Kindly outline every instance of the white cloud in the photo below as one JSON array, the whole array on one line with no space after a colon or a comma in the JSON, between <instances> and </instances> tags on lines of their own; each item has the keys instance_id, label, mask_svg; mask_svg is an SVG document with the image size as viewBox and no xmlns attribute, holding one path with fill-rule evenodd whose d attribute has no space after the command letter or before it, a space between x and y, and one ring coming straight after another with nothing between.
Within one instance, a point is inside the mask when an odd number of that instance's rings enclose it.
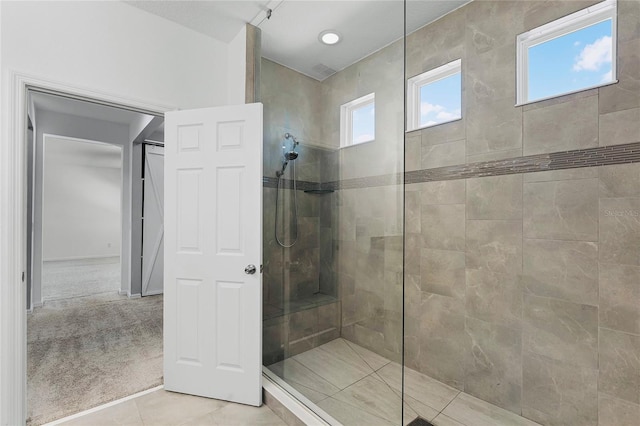
<instances>
[{"instance_id":1,"label":"white cloud","mask_svg":"<svg viewBox=\"0 0 640 426\"><path fill-rule=\"evenodd\" d=\"M431 120L429 121L428 121L423 125L428 126L434 125L439 123L438 122Z\"/></svg>"},{"instance_id":2,"label":"white cloud","mask_svg":"<svg viewBox=\"0 0 640 426\"><path fill-rule=\"evenodd\" d=\"M437 114L436 118L442 121L447 121L456 119L460 118L460 113L458 112L454 112L442 111Z\"/></svg>"},{"instance_id":3,"label":"white cloud","mask_svg":"<svg viewBox=\"0 0 640 426\"><path fill-rule=\"evenodd\" d=\"M354 141L356 143L361 143L371 141L375 139L374 135L368 134L363 134L358 136L357 136Z\"/></svg>"},{"instance_id":4,"label":"white cloud","mask_svg":"<svg viewBox=\"0 0 640 426\"><path fill-rule=\"evenodd\" d=\"M421 105L421 114L422 116L426 116L432 113L437 113L445 110L445 107L441 106L442 105L433 104L426 102L422 102Z\"/></svg>"},{"instance_id":5,"label":"white cloud","mask_svg":"<svg viewBox=\"0 0 640 426\"><path fill-rule=\"evenodd\" d=\"M576 41L572 44L575 46L580 46L582 43L580 41Z\"/></svg>"},{"instance_id":6,"label":"white cloud","mask_svg":"<svg viewBox=\"0 0 640 426\"><path fill-rule=\"evenodd\" d=\"M601 82L604 83L611 82L612 80L612 70L609 70L609 71L603 74L601 78Z\"/></svg>"},{"instance_id":7,"label":"white cloud","mask_svg":"<svg viewBox=\"0 0 640 426\"><path fill-rule=\"evenodd\" d=\"M587 44L576 58L573 67L573 71L580 71L584 70L593 71L597 71L605 64L611 63L612 59L612 38L609 36L603 36L591 44Z\"/></svg>"}]
</instances>

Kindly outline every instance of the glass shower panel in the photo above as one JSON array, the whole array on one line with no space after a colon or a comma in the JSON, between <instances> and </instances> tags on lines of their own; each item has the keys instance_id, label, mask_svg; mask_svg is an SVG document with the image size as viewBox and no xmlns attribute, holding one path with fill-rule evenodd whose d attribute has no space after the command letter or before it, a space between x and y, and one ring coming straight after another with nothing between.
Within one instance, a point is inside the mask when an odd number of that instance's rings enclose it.
<instances>
[{"instance_id":1,"label":"glass shower panel","mask_svg":"<svg viewBox=\"0 0 640 426\"><path fill-rule=\"evenodd\" d=\"M263 43L260 76L261 100L264 105L264 317L263 360L267 374L327 420L347 424L402 424L402 340L403 234L404 93L403 1L284 1L261 26ZM375 105L362 112L368 115L357 119L366 123L375 122L374 139L341 149L341 107L349 102L375 92ZM334 30L342 37L336 45L323 46L317 36L325 30ZM295 39L298 45L277 43L283 31L288 39ZM412 408L405 413L408 422L418 416ZM311 35L304 28L315 28Z\"/></svg>"},{"instance_id":2,"label":"glass shower panel","mask_svg":"<svg viewBox=\"0 0 640 426\"><path fill-rule=\"evenodd\" d=\"M640 414L640 129L640 2L617 1L617 39L613 53L610 40L572 40L565 55L567 79L543 80L554 93L571 92L570 82L580 83L588 72L604 84L612 64L617 65L617 83L516 106L517 36L588 7L602 7L599 1L459 1L455 10L425 25L412 27L413 19L434 6L434 1L407 1L406 74L407 80L451 62L461 59L462 107L460 119L406 133L404 348L405 401L419 400L433 409L433 424L550 425L637 425ZM443 102L421 106L433 113L446 110ZM557 64L551 51L537 63ZM600 58L587 69L580 64L595 54ZM430 383L431 394L421 390L417 383Z\"/></svg>"}]
</instances>

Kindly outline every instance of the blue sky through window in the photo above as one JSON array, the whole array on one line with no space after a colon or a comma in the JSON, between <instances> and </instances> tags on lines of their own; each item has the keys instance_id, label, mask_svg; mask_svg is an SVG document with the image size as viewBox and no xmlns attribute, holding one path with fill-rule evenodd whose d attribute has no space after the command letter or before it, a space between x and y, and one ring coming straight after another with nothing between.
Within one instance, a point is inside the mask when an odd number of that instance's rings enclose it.
<instances>
[{"instance_id":1,"label":"blue sky through window","mask_svg":"<svg viewBox=\"0 0 640 426\"><path fill-rule=\"evenodd\" d=\"M528 48L528 101L549 97L598 85L612 81L612 23L610 19Z\"/></svg>"},{"instance_id":2,"label":"blue sky through window","mask_svg":"<svg viewBox=\"0 0 640 426\"><path fill-rule=\"evenodd\" d=\"M424 127L454 120L461 118L461 72L448 77L426 84L420 87L420 115L419 126Z\"/></svg>"},{"instance_id":3,"label":"blue sky through window","mask_svg":"<svg viewBox=\"0 0 640 426\"><path fill-rule=\"evenodd\" d=\"M371 141L375 139L375 103L370 103L362 107L352 110L352 143L356 144Z\"/></svg>"}]
</instances>

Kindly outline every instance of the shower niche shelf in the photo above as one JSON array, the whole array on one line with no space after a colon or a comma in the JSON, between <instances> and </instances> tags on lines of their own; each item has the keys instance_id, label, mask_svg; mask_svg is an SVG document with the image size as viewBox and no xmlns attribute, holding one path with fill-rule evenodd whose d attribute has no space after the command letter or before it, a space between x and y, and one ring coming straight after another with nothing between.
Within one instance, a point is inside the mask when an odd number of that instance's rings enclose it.
<instances>
[{"instance_id":1,"label":"shower niche shelf","mask_svg":"<svg viewBox=\"0 0 640 426\"><path fill-rule=\"evenodd\" d=\"M284 305L265 304L263 307L263 319L265 320L283 316L293 313L315 308L332 303L335 303L339 300L334 296L319 293L312 296L296 300L292 300Z\"/></svg>"},{"instance_id":2,"label":"shower niche shelf","mask_svg":"<svg viewBox=\"0 0 640 426\"><path fill-rule=\"evenodd\" d=\"M332 189L308 189L303 191L306 193L318 195L329 194L334 192L334 190Z\"/></svg>"}]
</instances>

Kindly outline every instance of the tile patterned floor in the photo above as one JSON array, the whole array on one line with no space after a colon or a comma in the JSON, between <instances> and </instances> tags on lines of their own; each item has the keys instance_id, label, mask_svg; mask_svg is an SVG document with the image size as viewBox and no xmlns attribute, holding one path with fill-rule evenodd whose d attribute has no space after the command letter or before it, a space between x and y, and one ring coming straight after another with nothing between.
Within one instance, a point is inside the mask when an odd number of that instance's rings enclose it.
<instances>
[{"instance_id":1,"label":"tile patterned floor","mask_svg":"<svg viewBox=\"0 0 640 426\"><path fill-rule=\"evenodd\" d=\"M192 426L207 425L217 425L232 426L236 425L267 426L287 426L284 422L272 411L265 405L259 408L212 399L203 398L160 390L126 401L91 414L63 423L66 426L91 426L122 425L139 426L188 425Z\"/></svg>"},{"instance_id":2,"label":"tile patterned floor","mask_svg":"<svg viewBox=\"0 0 640 426\"><path fill-rule=\"evenodd\" d=\"M267 367L337 420L347 426L372 425L398 425L401 414L401 366L344 339L336 339L326 344ZM404 425L418 416L425 418L437 426L533 426L538 424L510 412L478 399L411 369L405 369L405 380Z\"/></svg>"}]
</instances>

